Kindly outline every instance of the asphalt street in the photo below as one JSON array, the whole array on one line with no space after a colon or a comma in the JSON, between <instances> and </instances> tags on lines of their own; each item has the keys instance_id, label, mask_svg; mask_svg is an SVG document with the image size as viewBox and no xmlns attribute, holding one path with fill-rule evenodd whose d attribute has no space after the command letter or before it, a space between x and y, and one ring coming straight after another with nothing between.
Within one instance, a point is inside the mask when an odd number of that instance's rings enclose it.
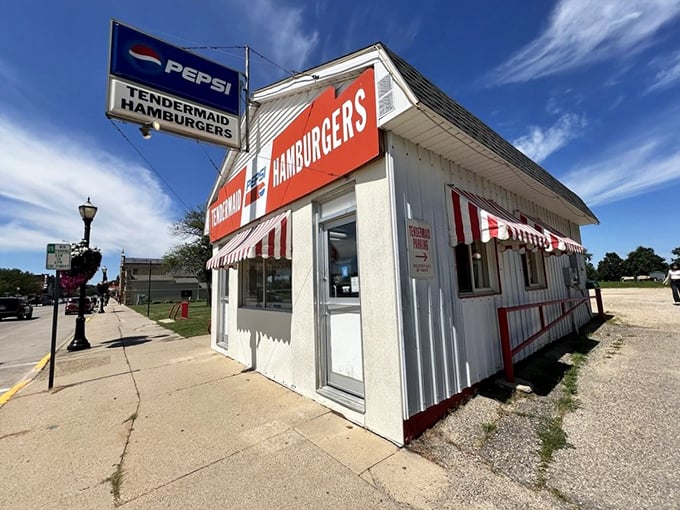
<instances>
[{"instance_id":1,"label":"asphalt street","mask_svg":"<svg viewBox=\"0 0 680 510\"><path fill-rule=\"evenodd\" d=\"M18 320L14 318L7 318L0 321L0 395L11 388L25 376L50 350L53 310L53 306L34 307L32 320ZM74 334L75 316L65 316L63 310L65 305L60 305L58 314L57 331L57 347Z\"/></svg>"}]
</instances>

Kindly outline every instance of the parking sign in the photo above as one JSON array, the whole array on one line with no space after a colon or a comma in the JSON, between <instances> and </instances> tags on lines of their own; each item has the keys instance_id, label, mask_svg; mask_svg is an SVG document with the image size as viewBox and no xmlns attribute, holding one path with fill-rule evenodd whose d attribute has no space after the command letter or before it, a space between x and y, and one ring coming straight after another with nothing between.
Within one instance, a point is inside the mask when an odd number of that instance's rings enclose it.
<instances>
[{"instance_id":1,"label":"parking sign","mask_svg":"<svg viewBox=\"0 0 680 510\"><path fill-rule=\"evenodd\" d=\"M67 270L71 269L71 249L70 244L61 244L51 243L47 245L46 269L51 270Z\"/></svg>"}]
</instances>

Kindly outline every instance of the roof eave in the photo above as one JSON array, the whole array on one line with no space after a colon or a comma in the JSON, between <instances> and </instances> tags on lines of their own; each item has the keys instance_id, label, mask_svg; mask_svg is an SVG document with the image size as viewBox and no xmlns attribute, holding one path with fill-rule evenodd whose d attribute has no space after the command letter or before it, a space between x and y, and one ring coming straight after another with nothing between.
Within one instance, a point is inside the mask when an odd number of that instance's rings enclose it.
<instances>
[{"instance_id":1,"label":"roof eave","mask_svg":"<svg viewBox=\"0 0 680 510\"><path fill-rule=\"evenodd\" d=\"M384 45L379 43L387 58L393 63L393 70L400 78L416 99L414 106L422 111L423 106L443 119L495 155L503 160L506 164L554 193L561 199L565 201L576 214L578 225L599 223L598 219L582 199L543 168L520 151L478 118L451 98L402 58Z\"/></svg>"}]
</instances>

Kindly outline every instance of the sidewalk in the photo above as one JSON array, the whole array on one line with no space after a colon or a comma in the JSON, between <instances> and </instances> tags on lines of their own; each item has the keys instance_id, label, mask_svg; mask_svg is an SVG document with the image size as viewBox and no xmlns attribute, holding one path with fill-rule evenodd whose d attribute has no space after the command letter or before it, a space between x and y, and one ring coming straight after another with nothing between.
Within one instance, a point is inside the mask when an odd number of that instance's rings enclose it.
<instances>
[{"instance_id":1,"label":"sidewalk","mask_svg":"<svg viewBox=\"0 0 680 510\"><path fill-rule=\"evenodd\" d=\"M479 444L480 435L497 419L498 430L525 417L526 413L498 412L504 404L480 395L441 423L449 435L425 457L384 440L210 349L208 337L182 338L122 305L109 305L105 314L93 314L85 327L92 349L75 353L57 352L54 390L47 391L47 368L0 408L0 449L4 468L0 482L0 508L140 509L201 507L206 509L441 508L535 509L572 508L675 508L680 495L675 475L680 464L680 445L674 432L680 413L674 398L680 390L680 341L675 329L680 322L680 311L660 292L607 294L604 305L618 317L597 332L588 362L579 377L579 409L566 417L564 425L571 447L558 451L546 474L549 491L525 479L538 454L532 435L521 428L494 435L502 450ZM517 401L518 406L539 405L547 397L531 396Z\"/></svg>"},{"instance_id":2,"label":"sidewalk","mask_svg":"<svg viewBox=\"0 0 680 510\"><path fill-rule=\"evenodd\" d=\"M85 330L92 349L71 353L62 349L56 355L55 388L47 391L47 368L0 409L0 444L4 468L0 486L0 508L75 508L98 509L121 507L126 509L175 508L385 508L426 507L436 485L445 479L440 468L348 422L319 405L210 350L208 336L185 339L121 305L109 305L105 314L92 315Z\"/></svg>"}]
</instances>

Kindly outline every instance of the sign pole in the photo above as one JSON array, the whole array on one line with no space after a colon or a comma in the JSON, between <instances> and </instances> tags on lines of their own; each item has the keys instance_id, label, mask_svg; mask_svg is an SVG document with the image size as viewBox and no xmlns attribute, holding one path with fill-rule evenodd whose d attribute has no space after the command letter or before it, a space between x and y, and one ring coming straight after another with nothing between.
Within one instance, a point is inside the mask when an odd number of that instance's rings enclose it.
<instances>
[{"instance_id":1,"label":"sign pole","mask_svg":"<svg viewBox=\"0 0 680 510\"><path fill-rule=\"evenodd\" d=\"M57 323L58 313L58 306L59 302L58 295L59 294L58 290L60 285L58 271L55 270L55 279L53 287L53 308L52 329L51 338L50 361L49 374L48 389L52 389L54 381L54 374L56 350Z\"/></svg>"},{"instance_id":2,"label":"sign pole","mask_svg":"<svg viewBox=\"0 0 680 510\"><path fill-rule=\"evenodd\" d=\"M63 244L51 243L47 245L46 269L51 270L55 270L55 279L53 287L53 313L51 339L49 376L48 385L48 389L52 390L54 383L54 374L56 351L57 324L58 316L59 292L60 285L59 276L59 270L71 270L71 249L70 244Z\"/></svg>"}]
</instances>

